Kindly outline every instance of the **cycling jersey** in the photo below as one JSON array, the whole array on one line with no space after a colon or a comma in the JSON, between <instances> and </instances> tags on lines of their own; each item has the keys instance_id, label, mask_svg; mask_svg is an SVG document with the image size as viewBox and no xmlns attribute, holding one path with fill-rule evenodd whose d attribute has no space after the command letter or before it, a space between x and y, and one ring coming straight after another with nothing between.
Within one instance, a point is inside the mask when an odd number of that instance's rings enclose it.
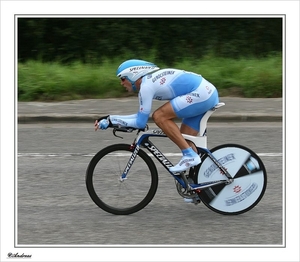
<instances>
[{"instance_id":1,"label":"cycling jersey","mask_svg":"<svg viewBox=\"0 0 300 262\"><path fill-rule=\"evenodd\" d=\"M204 113L213 107L219 102L216 88L200 75L182 70L176 69L169 68L159 70L151 74L143 76L139 92L139 109L137 114L123 116L121 115L110 115L111 124L118 124L122 126L127 126L137 128L144 128L146 125L151 112L152 104L153 99L160 100L170 100L174 111L179 118L183 118L183 122L196 130L199 130L199 123Z\"/></svg>"}]
</instances>

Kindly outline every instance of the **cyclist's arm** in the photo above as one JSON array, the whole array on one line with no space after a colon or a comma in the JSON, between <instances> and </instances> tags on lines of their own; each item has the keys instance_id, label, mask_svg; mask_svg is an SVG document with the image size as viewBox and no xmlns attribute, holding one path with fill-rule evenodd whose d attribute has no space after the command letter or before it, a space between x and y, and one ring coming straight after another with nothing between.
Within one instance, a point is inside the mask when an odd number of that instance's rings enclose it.
<instances>
[{"instance_id":1,"label":"cyclist's arm","mask_svg":"<svg viewBox=\"0 0 300 262\"><path fill-rule=\"evenodd\" d=\"M121 116L123 115L111 115L110 118L112 124L117 125L132 127L141 129L145 128L149 118L151 110L152 104L153 95L151 92L151 88L146 87L148 88L141 88L139 94L139 110L137 114L129 115Z\"/></svg>"},{"instance_id":2,"label":"cyclist's arm","mask_svg":"<svg viewBox=\"0 0 300 262\"><path fill-rule=\"evenodd\" d=\"M146 125L149 117L149 114L144 114L140 112L136 113L138 114L128 115L110 115L110 121L111 121L113 125L117 125L131 127L141 129L145 128Z\"/></svg>"}]
</instances>

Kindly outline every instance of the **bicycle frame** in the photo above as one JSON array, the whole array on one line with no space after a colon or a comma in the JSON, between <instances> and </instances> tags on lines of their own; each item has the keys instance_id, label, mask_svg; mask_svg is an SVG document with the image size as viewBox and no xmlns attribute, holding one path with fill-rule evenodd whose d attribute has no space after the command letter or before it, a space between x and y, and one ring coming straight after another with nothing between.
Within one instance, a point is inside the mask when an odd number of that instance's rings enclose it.
<instances>
[{"instance_id":1,"label":"bicycle frame","mask_svg":"<svg viewBox=\"0 0 300 262\"><path fill-rule=\"evenodd\" d=\"M137 155L140 147L148 148L147 149L161 164L182 186L182 187L194 190L199 190L216 185L225 183L228 184L234 181L232 177L207 148L207 136L205 135L206 131L207 121L211 114L218 108L224 105L224 103L220 103L214 108L206 113L203 117L200 123L201 128L199 134L203 134L198 136L192 136L184 134L183 135L184 138L194 143L199 153L203 153L208 155L208 156L213 162L227 178L226 180L222 180L212 181L200 184L190 184L187 180L185 176L185 172L182 172L181 175L175 175L168 169L174 165L170 161L149 139L151 137L167 137L161 129L152 129L145 131L139 130L137 137L132 145L132 149L135 148L128 162L120 179L122 181L125 179Z\"/></svg>"}]
</instances>

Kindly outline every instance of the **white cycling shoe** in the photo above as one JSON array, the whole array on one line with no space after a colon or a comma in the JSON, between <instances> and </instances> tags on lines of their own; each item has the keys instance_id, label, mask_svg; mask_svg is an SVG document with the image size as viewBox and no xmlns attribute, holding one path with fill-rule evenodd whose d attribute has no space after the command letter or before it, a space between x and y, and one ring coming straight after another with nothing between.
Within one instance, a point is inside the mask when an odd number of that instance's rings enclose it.
<instances>
[{"instance_id":1,"label":"white cycling shoe","mask_svg":"<svg viewBox=\"0 0 300 262\"><path fill-rule=\"evenodd\" d=\"M184 171L188 169L201 163L201 159L200 159L199 155L195 154L194 156L187 155L182 157L182 158L178 164L174 166L169 168L169 170L173 173L179 173ZM178 175L180 174L175 174Z\"/></svg>"}]
</instances>

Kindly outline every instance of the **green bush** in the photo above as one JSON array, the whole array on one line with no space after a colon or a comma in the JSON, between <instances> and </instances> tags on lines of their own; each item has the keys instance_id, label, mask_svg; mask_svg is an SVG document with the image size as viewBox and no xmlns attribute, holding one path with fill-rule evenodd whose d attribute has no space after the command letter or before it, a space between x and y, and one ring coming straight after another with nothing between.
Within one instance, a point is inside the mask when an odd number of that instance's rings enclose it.
<instances>
[{"instance_id":1,"label":"green bush","mask_svg":"<svg viewBox=\"0 0 300 262\"><path fill-rule=\"evenodd\" d=\"M208 57L196 63L191 63L188 61L184 63L180 63L175 66L177 67L196 72L200 74L215 85L219 89L220 96L238 96L251 98L258 97L264 98L277 97L282 97L282 58L281 54L274 54L263 59L253 58L245 58L237 59Z\"/></svg>"},{"instance_id":2,"label":"green bush","mask_svg":"<svg viewBox=\"0 0 300 262\"><path fill-rule=\"evenodd\" d=\"M68 65L57 63L42 63L38 61L30 61L18 64L18 101L57 101L77 99L97 98L120 97L129 95L121 85L115 74L118 65L126 59L123 58L118 60L104 60L100 65L85 64L77 62ZM218 89L220 96L262 97L282 97L282 58L280 54L274 54L263 59L251 58L232 59L226 58L217 58L213 56L207 56L199 61L194 61L187 59L176 63L174 67L198 73L214 84ZM152 53L151 57L142 59L156 62ZM169 67L168 65L159 64L160 68Z\"/></svg>"}]
</instances>

